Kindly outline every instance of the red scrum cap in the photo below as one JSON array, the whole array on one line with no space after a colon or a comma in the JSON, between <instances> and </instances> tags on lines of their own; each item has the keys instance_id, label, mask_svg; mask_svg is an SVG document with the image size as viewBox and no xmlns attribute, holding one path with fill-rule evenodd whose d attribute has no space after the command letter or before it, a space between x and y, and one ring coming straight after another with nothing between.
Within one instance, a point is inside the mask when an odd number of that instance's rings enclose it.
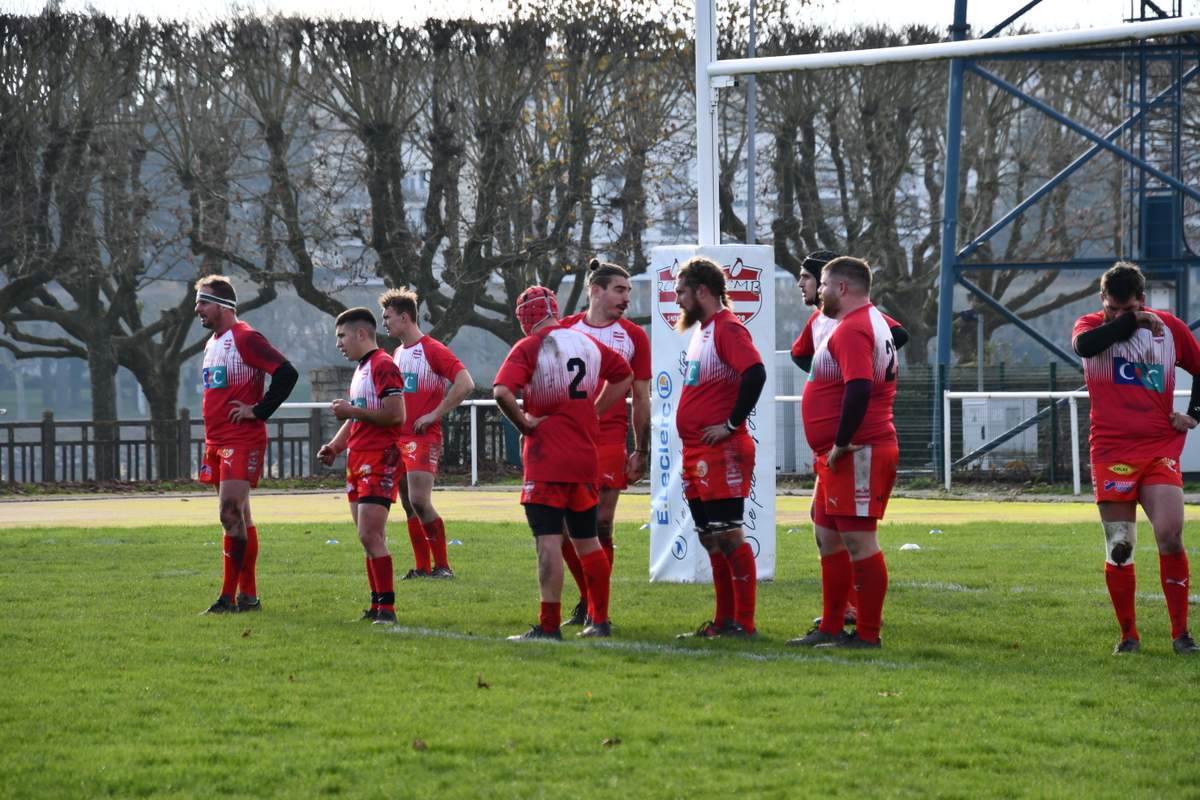
<instances>
[{"instance_id":1,"label":"red scrum cap","mask_svg":"<svg viewBox=\"0 0 1200 800\"><path fill-rule=\"evenodd\" d=\"M523 332L528 335L533 327L548 318L558 319L559 313L556 296L552 290L542 286L533 286L528 288L519 296L516 306L516 316Z\"/></svg>"}]
</instances>

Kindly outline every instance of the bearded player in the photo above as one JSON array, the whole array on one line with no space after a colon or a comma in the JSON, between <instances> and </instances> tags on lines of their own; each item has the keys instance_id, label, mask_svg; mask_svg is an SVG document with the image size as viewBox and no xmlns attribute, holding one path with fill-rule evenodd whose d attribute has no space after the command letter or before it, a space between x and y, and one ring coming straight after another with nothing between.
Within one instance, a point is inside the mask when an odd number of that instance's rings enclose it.
<instances>
[{"instance_id":1,"label":"bearded player","mask_svg":"<svg viewBox=\"0 0 1200 800\"><path fill-rule=\"evenodd\" d=\"M331 402L330 409L343 424L332 440L321 447L317 457L328 466L347 448L347 494L352 518L365 553L365 564L372 601L360 619L378 624L395 624L394 568L386 540L386 526L391 505L396 501L403 474L400 451L401 433L406 417L403 380L391 356L376 344L376 318L368 308L347 309L337 317L335 325L336 346L348 360L357 362L350 388L349 401L340 398Z\"/></svg>"},{"instance_id":2,"label":"bearded player","mask_svg":"<svg viewBox=\"0 0 1200 800\"><path fill-rule=\"evenodd\" d=\"M725 275L720 266L705 257L690 258L679 270L675 282L676 301L682 311L676 323L680 332L695 328L686 355L686 374L675 421L683 447L683 486L697 535L708 553L713 574L716 608L713 619L681 637L718 637L749 638L756 635L755 614L757 572L753 552L742 531L744 504L752 485L756 446L746 427L746 419L754 409L767 379L765 368L748 330L730 310Z\"/></svg>"},{"instance_id":3,"label":"bearded player","mask_svg":"<svg viewBox=\"0 0 1200 800\"><path fill-rule=\"evenodd\" d=\"M441 418L461 404L474 388L472 376L448 347L422 332L417 319L418 296L410 290L392 289L380 296L383 324L388 333L402 342L392 356L403 377L406 414L401 445L404 473L399 482L399 496L407 518L407 527L416 565L401 580L425 577L453 578L454 574L448 562L445 524L430 500L442 451Z\"/></svg>"},{"instance_id":4,"label":"bearded player","mask_svg":"<svg viewBox=\"0 0 1200 800\"><path fill-rule=\"evenodd\" d=\"M821 271L823 266L839 256L830 250L818 250L807 255L802 263L802 270L797 282L806 305L815 309L809 316L803 330L791 347L791 359L805 373L811 372L813 358L818 346L823 345L839 321L820 312L820 298L817 290L820 284ZM838 552L843 550L835 537L825 537L824 542L820 535L814 535L820 557L843 558ZM907 331L885 313L883 318L888 322L895 347L898 352L910 338ZM857 599L851 582L844 619L845 627L855 626L857 622ZM821 624L822 617L813 619L813 633ZM824 545L833 544L832 548Z\"/></svg>"},{"instance_id":5,"label":"bearded player","mask_svg":"<svg viewBox=\"0 0 1200 800\"><path fill-rule=\"evenodd\" d=\"M1194 378L1187 413L1173 411L1176 366L1200 376L1200 346L1184 322L1169 313L1145 307L1145 279L1137 265L1119 261L1100 278L1102 310L1082 316L1074 325L1073 348L1083 361L1090 402L1090 451L1093 488L1105 536L1105 578L1121 633L1113 654L1135 653L1141 648L1135 613L1136 582L1134 559L1136 540L1136 505L1141 505L1151 525L1159 553L1160 581L1166 602L1175 653L1192 655L1200 650L1187 631L1189 564L1182 540L1184 502L1179 461L1187 433L1200 421L1200 381Z\"/></svg>"},{"instance_id":6,"label":"bearded player","mask_svg":"<svg viewBox=\"0 0 1200 800\"><path fill-rule=\"evenodd\" d=\"M598 452L599 466L599 502L597 512L597 531L599 540L612 565L614 558L613 532L616 507L621 491L644 475L649 447L650 417L649 385L651 376L650 340L644 330L624 317L630 301L630 275L622 266L593 259L588 266L589 305L587 310L562 319L562 325L585 333L621 355L633 369L632 408L634 451L626 454L630 417L628 405L624 400L614 403L601 420ZM580 599L565 625L588 625L586 581L574 547L564 539L562 554L579 589Z\"/></svg>"},{"instance_id":7,"label":"bearded player","mask_svg":"<svg viewBox=\"0 0 1200 800\"><path fill-rule=\"evenodd\" d=\"M806 436L814 453L816 480L811 511L821 559L823 608L820 625L805 636L787 642L793 646L829 646L870 650L881 646L879 632L887 586L886 564L877 539L877 522L883 515L895 480L899 450L892 416L898 367L888 319L870 303L871 271L861 259L839 256L823 266L820 286L821 312L838 323L818 347L812 361L812 374L802 394L802 416ZM852 586L858 599L856 632L848 635L844 629L847 600Z\"/></svg>"},{"instance_id":8,"label":"bearded player","mask_svg":"<svg viewBox=\"0 0 1200 800\"><path fill-rule=\"evenodd\" d=\"M205 347L202 365L203 404L202 413L205 426L205 450L198 480L218 487L220 521L223 529L223 581L219 598L203 614L261 611L256 586L256 563L259 550L258 532L250 512L250 489L258 485L267 441L266 421L288 397L298 378L297 370L258 332L237 318L237 297L232 283L224 276L212 275L197 280L194 311L202 326L213 332ZM269 391L264 392L264 375L272 375Z\"/></svg>"},{"instance_id":9,"label":"bearded player","mask_svg":"<svg viewBox=\"0 0 1200 800\"><path fill-rule=\"evenodd\" d=\"M524 438L522 450L524 477L521 501L536 543L540 600L539 623L509 640L560 639L564 528L578 555L587 585L589 624L577 635L586 638L611 636L611 626L607 610L611 567L597 536L599 416L625 397L634 379L626 359L589 336L559 324L556 296L550 289L534 285L520 295L515 314L525 336L515 344L496 375L493 393L499 407ZM524 409L517 404L516 394L523 393Z\"/></svg>"}]
</instances>

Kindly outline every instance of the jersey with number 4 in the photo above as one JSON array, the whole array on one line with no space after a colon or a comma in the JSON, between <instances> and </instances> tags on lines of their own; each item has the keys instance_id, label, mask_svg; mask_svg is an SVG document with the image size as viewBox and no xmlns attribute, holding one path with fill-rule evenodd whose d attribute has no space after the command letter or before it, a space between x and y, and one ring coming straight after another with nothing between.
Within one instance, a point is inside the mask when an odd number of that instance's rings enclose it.
<instances>
[{"instance_id":1,"label":"jersey with number 4","mask_svg":"<svg viewBox=\"0 0 1200 800\"><path fill-rule=\"evenodd\" d=\"M426 335L411 346L400 346L395 350L393 358L403 378L406 420L402 429L403 440L439 444L443 440L440 420L434 422L420 435L414 434L414 425L417 419L435 410L441 403L450 384L464 367L450 349L440 342Z\"/></svg>"},{"instance_id":2,"label":"jersey with number 4","mask_svg":"<svg viewBox=\"0 0 1200 800\"><path fill-rule=\"evenodd\" d=\"M803 393L801 406L805 435L814 453L821 454L833 447L840 421L845 385L852 380L866 379L872 382L871 395L866 414L852 440L855 445L895 444L897 440L893 412L898 366L888 319L870 303L847 314L814 353L812 371Z\"/></svg>"},{"instance_id":3,"label":"jersey with number 4","mask_svg":"<svg viewBox=\"0 0 1200 800\"><path fill-rule=\"evenodd\" d=\"M545 417L534 431L523 439L524 480L569 483L595 483L598 474L597 451L599 424L594 403L605 382L620 382L631 375L631 367L619 354L584 333L556 325L543 328L517 342L501 366L493 382L523 395L524 411L532 417Z\"/></svg>"},{"instance_id":4,"label":"jersey with number 4","mask_svg":"<svg viewBox=\"0 0 1200 800\"><path fill-rule=\"evenodd\" d=\"M1179 460L1187 435L1174 430L1170 423L1175 386L1175 367L1181 367L1194 375L1200 374L1200 345L1182 320L1166 312L1144 308L1164 321L1163 335L1156 337L1147 329L1138 327L1129 339L1114 344L1096 356L1083 359L1086 386L1090 397L1090 443L1093 460L1100 461L1166 457ZM1073 338L1106 323L1102 311L1081 316L1074 325Z\"/></svg>"}]
</instances>

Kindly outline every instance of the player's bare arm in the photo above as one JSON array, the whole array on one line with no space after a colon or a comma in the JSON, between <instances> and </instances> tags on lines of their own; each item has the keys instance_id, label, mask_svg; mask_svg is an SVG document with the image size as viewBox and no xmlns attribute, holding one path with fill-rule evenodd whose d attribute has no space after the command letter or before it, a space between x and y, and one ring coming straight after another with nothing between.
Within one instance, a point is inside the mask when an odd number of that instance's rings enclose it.
<instances>
[{"instance_id":1,"label":"player's bare arm","mask_svg":"<svg viewBox=\"0 0 1200 800\"><path fill-rule=\"evenodd\" d=\"M526 414L517 402L515 395L507 386L498 385L493 388L493 395L501 412L517 429L521 435L530 435L546 417L536 417Z\"/></svg>"},{"instance_id":2,"label":"player's bare arm","mask_svg":"<svg viewBox=\"0 0 1200 800\"><path fill-rule=\"evenodd\" d=\"M475 384L469 372L464 368L457 373L444 398L434 410L417 418L414 422L414 433L419 434L424 433L426 429L462 403L465 398L474 390Z\"/></svg>"},{"instance_id":3,"label":"player's bare arm","mask_svg":"<svg viewBox=\"0 0 1200 800\"><path fill-rule=\"evenodd\" d=\"M379 409L366 409L355 406L343 398L336 399L330 404L331 411L338 420L356 420L380 427L390 427L403 424L405 420L405 407L402 394L383 398Z\"/></svg>"},{"instance_id":4,"label":"player's bare arm","mask_svg":"<svg viewBox=\"0 0 1200 800\"><path fill-rule=\"evenodd\" d=\"M347 449L347 443L349 439L352 424L352 420L346 420L339 429L337 433L331 441L322 445L318 453L318 459L326 466L330 466L338 456Z\"/></svg>"},{"instance_id":5,"label":"player's bare arm","mask_svg":"<svg viewBox=\"0 0 1200 800\"><path fill-rule=\"evenodd\" d=\"M649 393L649 380L634 380L632 391L632 416L634 436L634 450L628 457L626 467L626 477L629 482L636 482L644 475L648 458L651 409Z\"/></svg>"}]
</instances>

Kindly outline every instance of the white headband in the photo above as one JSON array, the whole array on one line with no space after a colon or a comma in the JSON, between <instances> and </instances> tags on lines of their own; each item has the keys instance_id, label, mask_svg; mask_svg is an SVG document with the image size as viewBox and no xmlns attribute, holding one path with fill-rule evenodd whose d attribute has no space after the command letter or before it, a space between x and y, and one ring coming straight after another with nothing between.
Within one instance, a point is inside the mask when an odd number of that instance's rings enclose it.
<instances>
[{"instance_id":1,"label":"white headband","mask_svg":"<svg viewBox=\"0 0 1200 800\"><path fill-rule=\"evenodd\" d=\"M197 301L203 301L219 305L231 309L236 310L236 301L224 298L202 291L197 291Z\"/></svg>"}]
</instances>

